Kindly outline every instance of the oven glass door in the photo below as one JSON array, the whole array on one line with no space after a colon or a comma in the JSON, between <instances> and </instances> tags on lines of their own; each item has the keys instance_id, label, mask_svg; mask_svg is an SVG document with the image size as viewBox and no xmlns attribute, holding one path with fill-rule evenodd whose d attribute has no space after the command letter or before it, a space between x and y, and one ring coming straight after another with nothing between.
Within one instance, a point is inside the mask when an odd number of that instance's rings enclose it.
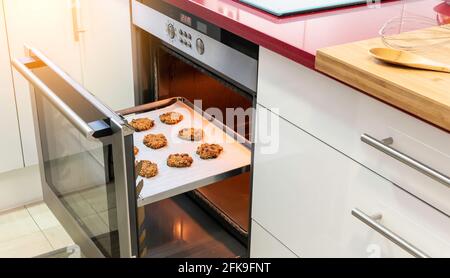
<instances>
[{"instance_id":1,"label":"oven glass door","mask_svg":"<svg viewBox=\"0 0 450 278\"><path fill-rule=\"evenodd\" d=\"M12 63L32 84L32 98L43 188L45 201L87 257L131 257L137 254L136 217L136 202L133 148L133 136L120 117L89 94L36 50L30 50L30 58L20 61L16 60Z\"/></svg>"}]
</instances>

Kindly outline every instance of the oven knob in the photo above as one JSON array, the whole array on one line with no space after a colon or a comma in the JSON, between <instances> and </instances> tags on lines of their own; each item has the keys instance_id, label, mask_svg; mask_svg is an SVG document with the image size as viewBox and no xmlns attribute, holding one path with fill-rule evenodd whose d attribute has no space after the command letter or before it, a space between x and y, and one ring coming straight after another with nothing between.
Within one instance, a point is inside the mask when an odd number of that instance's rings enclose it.
<instances>
[{"instance_id":1,"label":"oven knob","mask_svg":"<svg viewBox=\"0 0 450 278\"><path fill-rule=\"evenodd\" d=\"M169 24L167 27L167 31L170 38L173 39L174 39L176 35L175 26L174 28L173 24Z\"/></svg>"},{"instance_id":2,"label":"oven knob","mask_svg":"<svg viewBox=\"0 0 450 278\"><path fill-rule=\"evenodd\" d=\"M205 50L204 42L199 38L196 41L196 49L199 54L202 55L204 54Z\"/></svg>"}]
</instances>

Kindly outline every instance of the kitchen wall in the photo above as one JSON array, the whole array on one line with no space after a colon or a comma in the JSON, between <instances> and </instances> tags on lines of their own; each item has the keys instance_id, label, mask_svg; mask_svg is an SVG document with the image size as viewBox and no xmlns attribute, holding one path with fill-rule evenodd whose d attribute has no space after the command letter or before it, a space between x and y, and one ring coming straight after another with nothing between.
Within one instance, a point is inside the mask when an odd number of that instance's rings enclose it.
<instances>
[{"instance_id":1,"label":"kitchen wall","mask_svg":"<svg viewBox=\"0 0 450 278\"><path fill-rule=\"evenodd\" d=\"M130 8L130 0L0 0L0 114L4 120L0 125L0 129L5 132L0 139L0 211L9 208L42 199L41 187L37 165L37 151L28 82L15 70L11 68L9 60L25 56L25 45L38 49L58 66L105 104L117 110L134 106L134 92L132 58L132 46Z\"/></svg>"}]
</instances>

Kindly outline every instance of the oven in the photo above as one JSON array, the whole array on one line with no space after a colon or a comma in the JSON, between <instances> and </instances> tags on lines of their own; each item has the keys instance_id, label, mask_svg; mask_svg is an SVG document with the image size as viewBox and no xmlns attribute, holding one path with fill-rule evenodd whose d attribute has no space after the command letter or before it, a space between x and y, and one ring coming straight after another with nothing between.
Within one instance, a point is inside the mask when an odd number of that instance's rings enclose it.
<instances>
[{"instance_id":1,"label":"oven","mask_svg":"<svg viewBox=\"0 0 450 278\"><path fill-rule=\"evenodd\" d=\"M252 141L258 60L257 46L220 28L161 1L132 0L132 14L135 78L135 92L136 106L120 111L113 111L75 81L37 49L28 46L26 58L13 60L13 65L30 83L41 176L45 202L87 257L246 257L249 253ZM162 151L153 153L141 143L145 133L135 131L128 122L141 116L155 119L155 132L165 132L170 145ZM218 159L202 160L194 153L200 143L211 143L212 138L222 138L223 153ZM191 168L181 169L167 167L165 159L170 152L186 151L195 159ZM198 124L204 129L205 136L201 142L181 142L173 135L182 127L191 127ZM157 177L146 179L138 175L141 160L154 160L158 165L159 171ZM163 112L179 111L186 119L177 126L164 126L158 118ZM134 155L135 145L142 151Z\"/></svg>"},{"instance_id":2,"label":"oven","mask_svg":"<svg viewBox=\"0 0 450 278\"><path fill-rule=\"evenodd\" d=\"M178 97L185 98L209 114L218 114L221 122L249 141L252 137L253 108L256 103L257 72L259 47L248 41L199 18L159 0L132 1L133 23L135 27L135 36L136 70L138 81L136 100L139 104ZM192 191L187 196L230 233L247 249L250 221L250 209L251 175L249 171Z\"/></svg>"}]
</instances>

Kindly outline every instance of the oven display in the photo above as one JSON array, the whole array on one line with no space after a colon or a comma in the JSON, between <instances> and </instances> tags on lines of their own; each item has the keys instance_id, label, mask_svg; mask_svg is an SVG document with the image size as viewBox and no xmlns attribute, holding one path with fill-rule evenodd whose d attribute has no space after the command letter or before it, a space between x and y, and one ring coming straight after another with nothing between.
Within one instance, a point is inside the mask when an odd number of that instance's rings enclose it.
<instances>
[{"instance_id":1,"label":"oven display","mask_svg":"<svg viewBox=\"0 0 450 278\"><path fill-rule=\"evenodd\" d=\"M203 32L201 33L207 34L207 25L199 21L197 21L197 26L196 26L198 31Z\"/></svg>"},{"instance_id":2,"label":"oven display","mask_svg":"<svg viewBox=\"0 0 450 278\"><path fill-rule=\"evenodd\" d=\"M181 14L180 17L180 21L185 24L192 27L192 18L190 16L183 14Z\"/></svg>"}]
</instances>

